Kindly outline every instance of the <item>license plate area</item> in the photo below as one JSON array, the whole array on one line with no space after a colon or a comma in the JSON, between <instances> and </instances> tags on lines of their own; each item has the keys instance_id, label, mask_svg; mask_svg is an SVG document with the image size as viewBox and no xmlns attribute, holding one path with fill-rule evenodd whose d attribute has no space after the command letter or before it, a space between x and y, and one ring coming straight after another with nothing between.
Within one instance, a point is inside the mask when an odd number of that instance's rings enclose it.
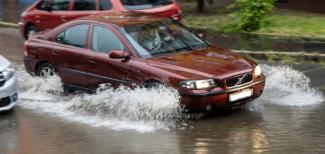
<instances>
[{"instance_id":1,"label":"license plate area","mask_svg":"<svg viewBox=\"0 0 325 154\"><path fill-rule=\"evenodd\" d=\"M253 89L242 89L244 90L239 91L229 94L229 102L233 102L248 98L252 96L253 96Z\"/></svg>"}]
</instances>

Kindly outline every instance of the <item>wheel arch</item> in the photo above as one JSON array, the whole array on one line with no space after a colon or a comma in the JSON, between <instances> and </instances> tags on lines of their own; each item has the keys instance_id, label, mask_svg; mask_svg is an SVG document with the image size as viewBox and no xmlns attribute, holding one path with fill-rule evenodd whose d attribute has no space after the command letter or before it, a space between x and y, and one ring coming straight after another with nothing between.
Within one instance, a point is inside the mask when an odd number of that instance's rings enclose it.
<instances>
[{"instance_id":1,"label":"wheel arch","mask_svg":"<svg viewBox=\"0 0 325 154\"><path fill-rule=\"evenodd\" d=\"M35 73L38 77L39 75L39 70L41 65L44 64L48 63L48 64L52 65L55 71L57 71L54 65L48 61L42 60L38 62L37 62L34 69L35 71Z\"/></svg>"},{"instance_id":2,"label":"wheel arch","mask_svg":"<svg viewBox=\"0 0 325 154\"><path fill-rule=\"evenodd\" d=\"M162 84L164 82L159 81L161 80L155 79L151 78L153 79L147 79L143 82L143 86L146 87L147 87L151 84L154 83Z\"/></svg>"},{"instance_id":3,"label":"wheel arch","mask_svg":"<svg viewBox=\"0 0 325 154\"><path fill-rule=\"evenodd\" d=\"M29 26L33 26L37 28L39 31L39 27L35 24L32 22L27 22L24 27L24 36L26 40L27 36L27 29Z\"/></svg>"}]
</instances>

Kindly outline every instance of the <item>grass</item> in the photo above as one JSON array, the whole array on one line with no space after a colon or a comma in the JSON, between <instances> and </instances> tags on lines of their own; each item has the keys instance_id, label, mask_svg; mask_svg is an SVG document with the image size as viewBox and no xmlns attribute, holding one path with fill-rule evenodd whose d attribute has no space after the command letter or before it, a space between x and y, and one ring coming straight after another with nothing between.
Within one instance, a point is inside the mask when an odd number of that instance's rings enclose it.
<instances>
[{"instance_id":1,"label":"grass","mask_svg":"<svg viewBox=\"0 0 325 154\"><path fill-rule=\"evenodd\" d=\"M319 14L315 14L295 11L281 10L275 10L269 17L270 23L261 29L255 32L250 33L259 34L269 35L286 36L302 37L313 38L325 38L325 15ZM198 14L185 8L183 22L189 26L195 28L206 29L218 32L239 32L233 28L232 29L235 18L227 14L226 11L212 12L210 11L204 14Z\"/></svg>"}]
</instances>

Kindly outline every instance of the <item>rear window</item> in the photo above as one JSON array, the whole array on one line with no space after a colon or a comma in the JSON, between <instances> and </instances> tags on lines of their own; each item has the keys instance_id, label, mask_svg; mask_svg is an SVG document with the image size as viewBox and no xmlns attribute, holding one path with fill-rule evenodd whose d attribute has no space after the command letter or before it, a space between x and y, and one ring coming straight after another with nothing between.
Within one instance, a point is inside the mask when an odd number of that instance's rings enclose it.
<instances>
[{"instance_id":1,"label":"rear window","mask_svg":"<svg viewBox=\"0 0 325 154\"><path fill-rule=\"evenodd\" d=\"M112 5L110 1L108 0L100 0L99 3L99 9L102 10L110 10L112 7Z\"/></svg>"},{"instance_id":2,"label":"rear window","mask_svg":"<svg viewBox=\"0 0 325 154\"><path fill-rule=\"evenodd\" d=\"M41 2L37 4L36 8L39 10L47 10L49 9L55 11L65 11L69 10L69 8L70 0L52 0L52 2L49 0L41 0L43 1L39 1Z\"/></svg>"},{"instance_id":3,"label":"rear window","mask_svg":"<svg viewBox=\"0 0 325 154\"><path fill-rule=\"evenodd\" d=\"M131 10L139 10L148 9L156 7L168 5L173 3L173 1L171 0L121 0L121 2L126 9Z\"/></svg>"},{"instance_id":4,"label":"rear window","mask_svg":"<svg viewBox=\"0 0 325 154\"><path fill-rule=\"evenodd\" d=\"M89 27L89 25L81 24L82 25L77 25L69 28L59 34L55 39L57 43L69 45L82 48L85 48L86 44L87 35Z\"/></svg>"},{"instance_id":5,"label":"rear window","mask_svg":"<svg viewBox=\"0 0 325 154\"><path fill-rule=\"evenodd\" d=\"M96 10L96 0L75 0L74 5L74 9L72 10L81 11Z\"/></svg>"}]
</instances>

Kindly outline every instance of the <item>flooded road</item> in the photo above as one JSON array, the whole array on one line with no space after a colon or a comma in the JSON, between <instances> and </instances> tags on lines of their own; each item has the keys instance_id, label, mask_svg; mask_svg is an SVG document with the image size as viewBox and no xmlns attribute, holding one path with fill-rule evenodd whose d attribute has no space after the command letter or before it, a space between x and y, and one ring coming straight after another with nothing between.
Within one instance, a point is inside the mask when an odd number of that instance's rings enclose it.
<instances>
[{"instance_id":1,"label":"flooded road","mask_svg":"<svg viewBox=\"0 0 325 154\"><path fill-rule=\"evenodd\" d=\"M177 153L294 153L325 153L325 102L324 98L325 86L324 80L325 72L325 66L305 64L290 66L263 64L262 68L268 78L265 92L260 98L241 109L232 112L188 115L180 112L180 107L178 103L178 94L172 89L162 87L150 91L146 89L137 88L132 90L126 88L114 89L107 87L95 94L63 94L60 79L55 76L47 81L29 76L24 70L22 64L23 48L19 33L16 29L0 29L0 54L10 59L14 64L17 70L19 80L20 98L17 106L14 111L0 114L0 154L30 154L45 153L49 154L66 153Z\"/></svg>"}]
</instances>

